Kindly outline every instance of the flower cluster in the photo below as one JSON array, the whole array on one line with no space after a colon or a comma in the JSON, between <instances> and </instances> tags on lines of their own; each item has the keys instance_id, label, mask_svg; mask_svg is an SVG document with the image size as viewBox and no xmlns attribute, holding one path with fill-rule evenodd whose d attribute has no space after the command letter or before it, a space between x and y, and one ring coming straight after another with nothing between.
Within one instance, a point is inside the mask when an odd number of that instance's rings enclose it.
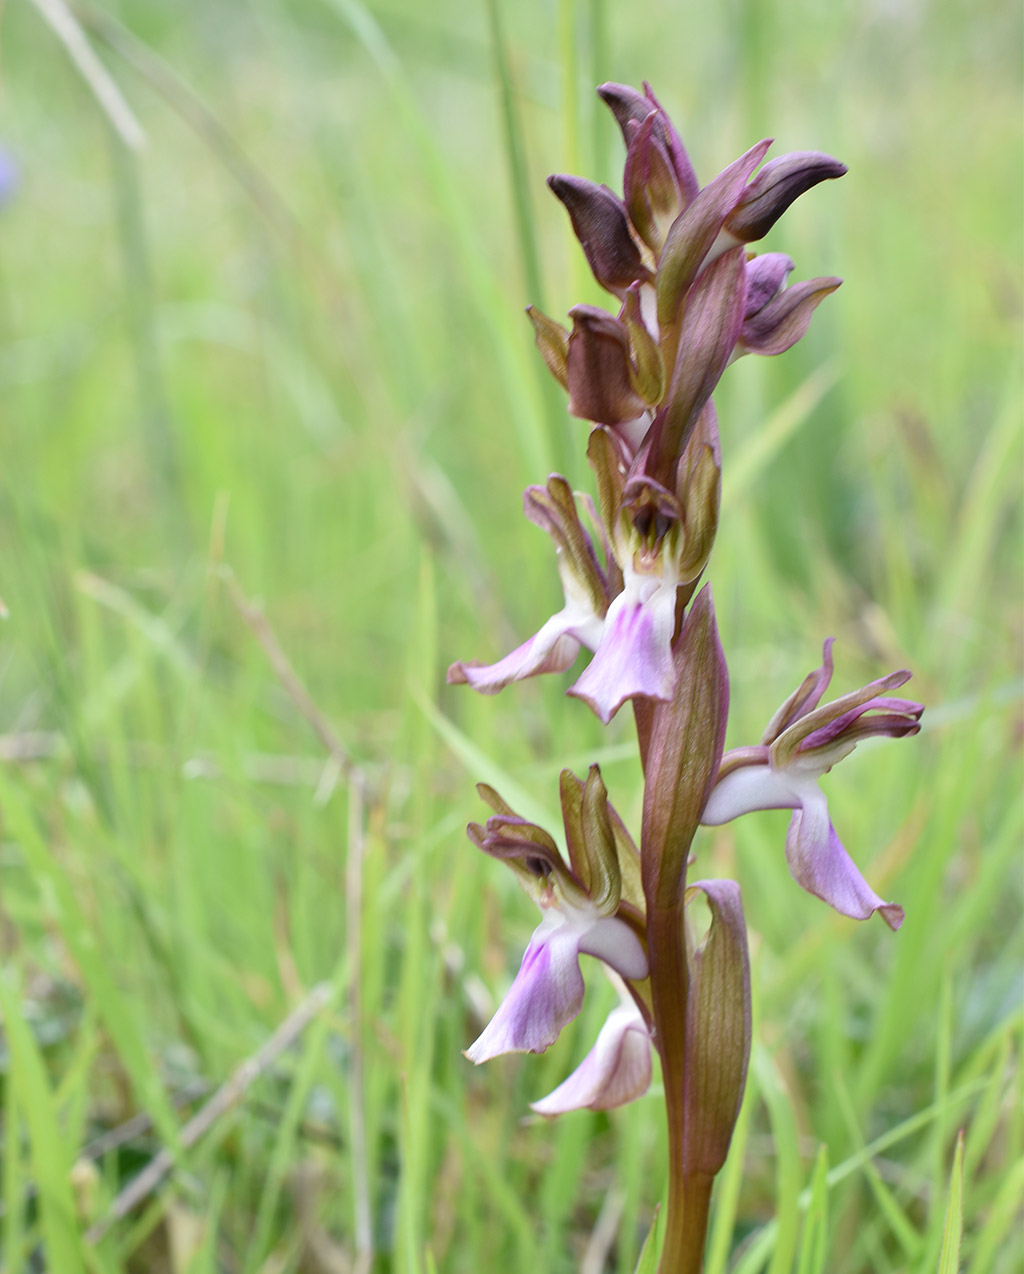
<instances>
[{"instance_id":1,"label":"flower cluster","mask_svg":"<svg viewBox=\"0 0 1024 1274\"><path fill-rule=\"evenodd\" d=\"M447 678L488 694L535 674L567 671L585 646L592 658L569 690L607 723L625 702L633 700L645 786L639 850L610 803L597 766L584 781L562 772L561 802L567 860L549 833L517 816L491 788L479 788L493 815L468 829L476 846L510 866L543 913L511 989L466 1056L477 1064L505 1052L543 1052L582 1008L581 955L601 959L621 996L588 1057L568 1079L533 1108L546 1117L576 1108L607 1109L645 1092L657 1048L664 1080L671 1157L664 1269L698 1269L704 1210L683 1207L683 1190L707 1191L725 1159L743 1092L751 1038L749 962L739 886L723 879L686 883L695 832L759 809L790 809L785 855L795 882L845 916L865 920L876 912L895 930L904 911L873 892L832 827L819 779L865 738L915 735L923 707L893 694L911 675L898 671L823 705L833 671L831 638L821 663L772 717L759 744L723 752L730 687L709 585L699 589L718 529L721 451L712 394L729 363L746 354L778 355L804 336L815 308L841 281L823 277L786 286L794 264L786 255L750 251L801 193L846 169L828 155L801 151L763 163L771 142L759 142L702 188L673 125L652 92L609 83L598 91L617 119L627 146L622 195L578 177L551 177L597 281L619 301L618 313L577 305L568 329L532 308L528 311L544 362L567 392L569 413L590 423L587 452L598 498L577 494L561 474L525 491L525 512L554 542L565 603L525 644L492 665L455 662ZM687 907L698 896L706 902L711 924L699 944L688 937Z\"/></svg>"},{"instance_id":2,"label":"flower cluster","mask_svg":"<svg viewBox=\"0 0 1024 1274\"><path fill-rule=\"evenodd\" d=\"M551 372L568 392L568 412L593 424L587 455L598 483L599 509L583 501L604 555L603 567L566 481L559 475L525 493L526 514L552 536L566 603L525 645L489 667L461 660L450 667L448 677L488 694L536 673L568 670L583 645L594 657L571 689L607 723L625 701L639 696L668 701L674 692L671 645L685 607L708 560L717 530L721 459L712 392L729 362L746 353L779 354L805 334L815 308L841 281L822 277L786 287L793 262L782 253L751 254L746 246L762 238L797 196L824 179L843 175L844 165L815 151L787 154L761 166L771 141L760 141L701 189L676 130L652 92L609 83L598 90L620 125L627 146L622 199L604 186L576 177L553 176L548 184L565 206L596 280L621 303L617 316L589 305L571 309L571 331L530 307L538 346Z\"/></svg>"}]
</instances>

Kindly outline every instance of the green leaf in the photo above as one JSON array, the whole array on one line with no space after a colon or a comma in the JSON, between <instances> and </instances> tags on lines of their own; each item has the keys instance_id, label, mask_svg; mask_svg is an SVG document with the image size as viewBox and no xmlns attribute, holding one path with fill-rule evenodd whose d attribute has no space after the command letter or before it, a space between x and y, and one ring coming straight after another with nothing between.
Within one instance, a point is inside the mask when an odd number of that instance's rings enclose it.
<instances>
[{"instance_id":1,"label":"green leaf","mask_svg":"<svg viewBox=\"0 0 1024 1274\"><path fill-rule=\"evenodd\" d=\"M828 1252L828 1146L823 1143L819 1147L810 1189L810 1199L804 1223L797 1269L797 1274L824 1274Z\"/></svg>"}]
</instances>

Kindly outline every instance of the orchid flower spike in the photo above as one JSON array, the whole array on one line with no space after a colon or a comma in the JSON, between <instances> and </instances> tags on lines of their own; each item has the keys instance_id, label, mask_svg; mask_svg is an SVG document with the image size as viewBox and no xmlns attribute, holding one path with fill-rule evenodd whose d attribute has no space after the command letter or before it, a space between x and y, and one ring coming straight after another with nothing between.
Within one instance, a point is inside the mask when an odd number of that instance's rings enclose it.
<instances>
[{"instance_id":1,"label":"orchid flower spike","mask_svg":"<svg viewBox=\"0 0 1024 1274\"><path fill-rule=\"evenodd\" d=\"M540 828L518 817L494 790L480 784L478 792L496 812L483 827L471 823L467 833L479 848L509 865L543 912L543 919L531 938L518 973L496 1014L464 1055L477 1064L508 1052L541 1053L556 1040L562 1028L580 1012L585 988L578 961L581 952L600 958L625 979L644 980L649 972L646 951L639 935L644 929L637 908L627 897L638 894L639 864L630 860L637 853L623 833L620 820L611 808L596 765L583 783L567 771L562 776L563 813L571 863L565 864L553 839Z\"/></svg>"},{"instance_id":2,"label":"orchid flower spike","mask_svg":"<svg viewBox=\"0 0 1024 1274\"><path fill-rule=\"evenodd\" d=\"M919 733L922 704L887 696L912 676L908 671L894 672L828 704L818 706L832 676L832 638L824 643L822 667L809 675L772 718L759 745L732 750L724 755L715 784L700 820L706 825L720 825L753 810L787 808L794 810L786 837L786 858L796 882L842 914L857 919L867 919L877 910L891 929L899 929L905 915L901 906L883 901L867 884L835 833L818 780L862 740L873 736L906 737Z\"/></svg>"}]
</instances>

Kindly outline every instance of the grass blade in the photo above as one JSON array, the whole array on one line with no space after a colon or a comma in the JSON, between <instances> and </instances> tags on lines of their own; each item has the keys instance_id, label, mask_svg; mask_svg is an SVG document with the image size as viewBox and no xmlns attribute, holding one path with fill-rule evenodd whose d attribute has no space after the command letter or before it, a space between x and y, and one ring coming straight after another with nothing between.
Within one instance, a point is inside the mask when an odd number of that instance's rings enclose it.
<instances>
[{"instance_id":1,"label":"grass blade","mask_svg":"<svg viewBox=\"0 0 1024 1274\"><path fill-rule=\"evenodd\" d=\"M67 1145L60 1133L55 1103L40 1052L22 1015L17 993L6 977L0 977L0 1009L10 1052L11 1082L20 1095L19 1106L24 1112L31 1145L31 1158L40 1214L40 1227L50 1269L66 1274L75 1274L83 1268L70 1176L71 1164Z\"/></svg>"},{"instance_id":2,"label":"grass blade","mask_svg":"<svg viewBox=\"0 0 1024 1274\"><path fill-rule=\"evenodd\" d=\"M958 1134L951 1176L942 1245L938 1266L938 1274L957 1274L963 1229L963 1177L964 1133L962 1129Z\"/></svg>"}]
</instances>

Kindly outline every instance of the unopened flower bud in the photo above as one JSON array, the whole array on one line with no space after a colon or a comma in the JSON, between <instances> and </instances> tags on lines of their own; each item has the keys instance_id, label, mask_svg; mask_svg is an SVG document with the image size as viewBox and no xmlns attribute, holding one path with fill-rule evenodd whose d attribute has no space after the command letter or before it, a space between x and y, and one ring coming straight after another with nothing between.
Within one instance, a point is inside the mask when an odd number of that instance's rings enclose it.
<instances>
[{"instance_id":1,"label":"unopened flower bud","mask_svg":"<svg viewBox=\"0 0 1024 1274\"><path fill-rule=\"evenodd\" d=\"M803 193L822 181L840 177L847 172L846 166L832 157L819 152L792 152L767 162L749 184L726 221L726 229L739 242L752 242L762 238L795 200Z\"/></svg>"},{"instance_id":2,"label":"unopened flower bud","mask_svg":"<svg viewBox=\"0 0 1024 1274\"><path fill-rule=\"evenodd\" d=\"M745 322L762 310L767 304L785 285L787 277L794 267L794 263L788 255L781 253L765 253L753 257L746 262L746 272L747 292L744 318Z\"/></svg>"},{"instance_id":3,"label":"unopened flower bud","mask_svg":"<svg viewBox=\"0 0 1024 1274\"><path fill-rule=\"evenodd\" d=\"M656 112L651 134L658 147L668 158L682 201L682 207L687 207L698 194L699 184L688 155L668 115L664 110L649 85L645 81L642 93L629 86L610 82L599 87L597 92L616 118L628 150L633 142L637 129L652 112Z\"/></svg>"},{"instance_id":4,"label":"unopened flower bud","mask_svg":"<svg viewBox=\"0 0 1024 1274\"><path fill-rule=\"evenodd\" d=\"M598 308L583 305L572 308L573 330L568 340L567 369L570 414L601 424L617 424L638 418L649 405L634 387L635 375L631 366L629 333L624 323Z\"/></svg>"},{"instance_id":5,"label":"unopened flower bud","mask_svg":"<svg viewBox=\"0 0 1024 1274\"><path fill-rule=\"evenodd\" d=\"M650 281L650 273L643 263L639 249L631 234L625 208L621 200L608 188L578 177L553 174L547 183L569 212L574 231L581 244L595 278L607 290L621 296L632 283Z\"/></svg>"}]
</instances>

